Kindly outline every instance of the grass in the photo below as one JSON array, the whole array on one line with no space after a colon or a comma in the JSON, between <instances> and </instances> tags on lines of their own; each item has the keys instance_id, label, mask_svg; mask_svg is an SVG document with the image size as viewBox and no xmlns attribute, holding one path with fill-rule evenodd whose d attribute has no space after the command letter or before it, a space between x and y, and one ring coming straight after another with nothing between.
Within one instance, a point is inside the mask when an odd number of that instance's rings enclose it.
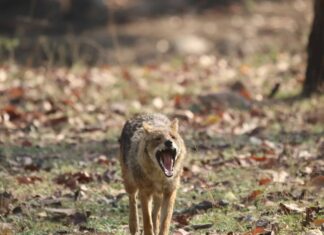
<instances>
[{"instance_id":1,"label":"grass","mask_svg":"<svg viewBox=\"0 0 324 235\"><path fill-rule=\"evenodd\" d=\"M276 210L278 203L269 207L263 207L262 197L241 210L237 211L236 205L253 190L263 190L265 194L274 191L283 191L282 185L258 186L255 176L263 170L256 168L233 168L223 167L197 176L198 180L193 178L180 189L176 207L177 211L204 200L212 200L216 202L224 198L229 192L236 196L227 208L216 208L195 216L190 220L190 225L212 223L212 228L196 231L195 234L203 234L214 231L221 233L226 233L233 231L242 233L254 226L249 221L243 222L238 221L237 218L247 216L258 218L265 212L271 211L270 218L274 216L281 229L281 234L301 232L303 229L301 225L303 215L288 215L278 214ZM43 198L52 196L59 191L62 195L67 194L72 198L73 191L52 183L53 177L65 172L71 172L84 171L102 173L107 167L89 161L83 166L79 161L84 159L85 153L94 151L88 147L72 148L67 145L43 148L26 147L20 148L16 146L2 149L8 159L21 154L30 155L36 158L53 154L59 155L58 159L52 160L53 168L50 172L42 171L34 173L43 180L33 185L26 185L16 184L15 175L1 174L1 179L6 176L5 180L1 180L1 190L11 191L18 200L17 205L24 205L23 213L10 215L1 219L13 224L19 234L46 234L61 231L72 232L80 226L74 225L64 217L57 221L52 221L49 216L39 219L39 214L43 211L40 201L35 196L39 195ZM84 197L75 202L70 198L66 198L60 207L67 208L74 208L80 212L90 212L91 215L84 226L98 232L110 232L114 234L127 234L127 198L122 198L114 207L101 199L107 195L116 195L123 191L120 180L114 183L106 183L94 182L87 184L84 193ZM197 154L191 154L189 161L193 164L202 167L200 162L203 155ZM199 181L213 183L217 186L194 187L193 190L186 191L194 181L198 186ZM230 147L224 153L225 159L234 158L238 151ZM218 184L218 182L230 182L227 184ZM99 154L101 148L95 148ZM118 166L113 167L117 170L119 175ZM212 150L209 155L212 156Z\"/></svg>"},{"instance_id":2,"label":"grass","mask_svg":"<svg viewBox=\"0 0 324 235\"><path fill-rule=\"evenodd\" d=\"M189 174L185 176L178 194L175 210L179 213L185 209L206 200L212 202L218 206L195 215L190 219L188 225L173 223L173 230L181 227L190 231L194 234L210 234L215 233L226 234L230 232L241 233L251 232L259 219L268 219L270 226L277 226L280 234L297 234L315 227L313 225L303 226L304 213L282 213L278 204L294 202L307 207L316 205L322 207L324 199L321 193L317 198L312 197L312 191L305 186L309 179L319 174L316 166L321 162L315 157L320 155L320 147L324 126L320 121L321 114L316 111L323 108L324 96L316 96L306 100L284 100L287 95L282 89L275 100L257 103L255 107L260 114L255 114L250 110L239 110L229 107L224 108L223 115L217 118L217 122L207 125L202 124L209 115L219 115L218 110L202 111L202 104L196 99L197 95L204 94L204 87L218 87L215 92L233 81L224 82L218 80L217 74L206 79L185 79L204 73L205 68L194 62L188 72L178 72L185 62L178 60L152 70L139 66L130 67L127 75L120 68L102 69L103 76L96 70L88 73L86 69L59 69L51 71L21 71L18 77L16 69L6 71L8 76L4 86L9 89L20 80L26 85L31 84L27 93L13 100L10 95L0 97L0 102L15 104L23 118L10 124L0 135L0 192L10 192L15 200L11 200L9 213L0 215L0 223L10 223L17 234L54 234L96 232L116 234L128 234L128 201L126 196L120 196L124 192L117 160L118 138L123 123L130 116L139 111L163 112L174 116L177 110L189 110L195 105L200 107L199 112L193 109L195 118L189 121L181 120L182 132L187 144L189 152L186 164ZM54 179L65 173L77 173L86 172L93 176L89 183L79 184L73 189L56 183ZM53 106L50 112L68 116L68 121L59 124L45 125L43 121L52 118L51 113L27 122L31 111L44 113L43 107L46 100ZM261 77L256 85L252 77L247 76L244 81L248 90L253 90L255 94L263 94L274 84ZM73 222L73 217L65 214L57 214L45 211L45 207L66 208L74 209L82 215L89 214L83 222ZM252 124L261 128L256 134L250 131L240 134L235 134L236 129L242 129L244 124ZM30 184L19 183L18 177L38 176L41 180ZM296 88L292 89L297 82L291 74L284 84L295 95ZM261 60L249 68L255 70L272 62L267 59ZM39 164L34 171L26 170L25 161ZM294 199L292 195L306 189L306 196L302 199ZM193 225L209 224L213 227L193 231ZM161 108L155 107L152 101L155 97L161 98L163 104ZM270 184L260 185L260 180L265 177L272 178ZM174 95L179 95L181 103L179 108L175 108ZM107 163L98 163L99 156L107 156ZM264 161L250 160L251 156L265 157ZM278 180L281 171L286 172L287 176L284 180ZM228 206L217 205L221 200L227 201ZM275 73L277 67L270 65L270 73ZM58 204L46 204L53 199L59 200ZM250 195L259 190L261 194L254 198ZM59 87L62 82L67 84L64 91ZM268 162L267 158L275 158L276 162ZM319 212L316 216L321 219L323 212ZM36 76L39 83L33 82ZM190 99L186 101L184 94ZM56 78L62 75L61 80Z\"/></svg>"}]
</instances>

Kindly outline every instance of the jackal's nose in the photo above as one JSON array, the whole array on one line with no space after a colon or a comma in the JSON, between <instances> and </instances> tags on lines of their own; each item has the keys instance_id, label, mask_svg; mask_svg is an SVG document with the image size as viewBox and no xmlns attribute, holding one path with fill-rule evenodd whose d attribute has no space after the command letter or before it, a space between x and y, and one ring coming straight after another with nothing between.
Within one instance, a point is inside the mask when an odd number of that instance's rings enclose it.
<instances>
[{"instance_id":1,"label":"jackal's nose","mask_svg":"<svg viewBox=\"0 0 324 235\"><path fill-rule=\"evenodd\" d=\"M173 141L168 140L166 141L164 142L166 143L164 143L167 148L172 148L173 143L171 142Z\"/></svg>"}]
</instances>

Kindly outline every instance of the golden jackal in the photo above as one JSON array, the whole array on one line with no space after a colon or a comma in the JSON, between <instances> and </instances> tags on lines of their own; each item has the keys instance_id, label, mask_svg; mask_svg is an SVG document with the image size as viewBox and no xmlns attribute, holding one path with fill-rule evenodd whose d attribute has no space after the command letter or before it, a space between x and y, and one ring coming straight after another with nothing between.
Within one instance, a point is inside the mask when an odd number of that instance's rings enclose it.
<instances>
[{"instance_id":1,"label":"golden jackal","mask_svg":"<svg viewBox=\"0 0 324 235\"><path fill-rule=\"evenodd\" d=\"M138 233L137 193L141 203L143 218L144 235L168 235L169 229L172 217L174 203L176 196L176 191L179 183L186 151L184 142L178 132L178 122L175 118L172 122L165 116L161 114L145 114L139 115L128 121L124 125L120 139L120 160L124 185L129 197L129 228L132 235ZM151 208L151 202L153 198L153 211Z\"/></svg>"}]
</instances>

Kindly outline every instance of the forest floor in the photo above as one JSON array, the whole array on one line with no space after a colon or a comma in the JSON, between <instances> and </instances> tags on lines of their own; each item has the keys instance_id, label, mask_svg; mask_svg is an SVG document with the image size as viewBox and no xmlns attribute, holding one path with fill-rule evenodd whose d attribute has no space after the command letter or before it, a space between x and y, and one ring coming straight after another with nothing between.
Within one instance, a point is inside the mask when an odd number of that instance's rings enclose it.
<instances>
[{"instance_id":1,"label":"forest floor","mask_svg":"<svg viewBox=\"0 0 324 235\"><path fill-rule=\"evenodd\" d=\"M7 62L0 67L0 234L128 234L128 199L123 188L117 156L118 152L118 138L125 120L138 112L160 112L180 119L180 129L189 150L176 203L172 226L173 234L277 234L322 234L324 227L324 96L318 95L305 99L298 96L304 79L305 61L304 45L307 32L298 28L305 23L301 13L295 14L287 22L280 16L266 18L270 24L255 20L265 15L239 13L236 19L229 21L219 16L229 30L222 37L236 38L231 36L241 22L251 22L242 25L242 35L251 36L252 45L228 44L226 48L242 48L223 55L215 52L186 57L170 56L168 60L143 64L85 66L77 63L70 68L53 66L41 67L29 67ZM278 2L266 7L269 15L271 10L278 9ZM289 41L289 29L293 32L296 40ZM295 1L297 10L304 1ZM277 42L276 46L271 47L271 38ZM281 28L281 19L288 32ZM256 11L264 8L264 1ZM256 40L263 33L263 40Z\"/></svg>"}]
</instances>

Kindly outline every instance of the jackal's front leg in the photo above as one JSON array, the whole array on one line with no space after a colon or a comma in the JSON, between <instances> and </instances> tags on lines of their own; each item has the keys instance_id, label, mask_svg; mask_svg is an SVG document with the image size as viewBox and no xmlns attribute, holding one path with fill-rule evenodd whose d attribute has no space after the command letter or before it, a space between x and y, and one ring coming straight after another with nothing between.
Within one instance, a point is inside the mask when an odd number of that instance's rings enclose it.
<instances>
[{"instance_id":1,"label":"jackal's front leg","mask_svg":"<svg viewBox=\"0 0 324 235\"><path fill-rule=\"evenodd\" d=\"M162 195L155 194L153 197L153 207L152 216L154 232L155 235L159 235L158 234L160 223L160 214L162 202Z\"/></svg>"},{"instance_id":2,"label":"jackal's front leg","mask_svg":"<svg viewBox=\"0 0 324 235\"><path fill-rule=\"evenodd\" d=\"M140 191L141 208L142 206L143 219L144 235L154 235L153 230L152 218L151 213L151 202L152 196L150 193L144 192L142 191L141 193Z\"/></svg>"},{"instance_id":3,"label":"jackal's front leg","mask_svg":"<svg viewBox=\"0 0 324 235\"><path fill-rule=\"evenodd\" d=\"M162 205L161 214L161 223L159 235L167 235L169 234L169 230L172 217L174 204L176 196L176 190L174 190L170 192L165 192L163 195Z\"/></svg>"},{"instance_id":4,"label":"jackal's front leg","mask_svg":"<svg viewBox=\"0 0 324 235\"><path fill-rule=\"evenodd\" d=\"M135 235L138 231L138 218L137 207L137 203L136 196L137 192L133 192L135 193L129 193L129 227L131 235Z\"/></svg>"}]
</instances>

